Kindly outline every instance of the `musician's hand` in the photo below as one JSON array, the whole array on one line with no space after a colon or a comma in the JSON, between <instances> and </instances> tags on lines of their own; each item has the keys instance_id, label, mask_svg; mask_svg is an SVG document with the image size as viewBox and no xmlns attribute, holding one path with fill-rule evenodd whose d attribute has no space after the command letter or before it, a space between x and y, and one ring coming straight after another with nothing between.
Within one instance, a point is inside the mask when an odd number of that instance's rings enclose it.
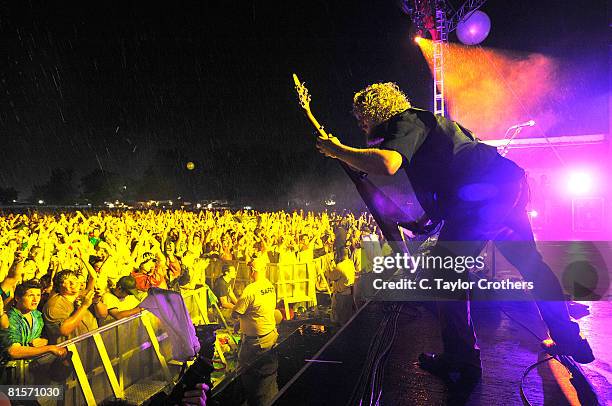
<instances>
[{"instance_id":1,"label":"musician's hand","mask_svg":"<svg viewBox=\"0 0 612 406\"><path fill-rule=\"evenodd\" d=\"M419 220L417 221L412 221L404 223L400 223L401 226L412 233L414 236L421 235L427 235L434 231L438 225L438 223L433 222L426 220L424 221Z\"/></svg>"},{"instance_id":2,"label":"musician's hand","mask_svg":"<svg viewBox=\"0 0 612 406\"><path fill-rule=\"evenodd\" d=\"M328 138L318 137L317 140L316 147L318 151L326 156L333 158L337 158L343 147L343 145L338 138L333 136L330 133Z\"/></svg>"},{"instance_id":3,"label":"musician's hand","mask_svg":"<svg viewBox=\"0 0 612 406\"><path fill-rule=\"evenodd\" d=\"M414 238L418 236L423 234L423 231L418 222L414 221L409 221L411 222L402 223L398 224L407 231L410 238Z\"/></svg>"}]
</instances>

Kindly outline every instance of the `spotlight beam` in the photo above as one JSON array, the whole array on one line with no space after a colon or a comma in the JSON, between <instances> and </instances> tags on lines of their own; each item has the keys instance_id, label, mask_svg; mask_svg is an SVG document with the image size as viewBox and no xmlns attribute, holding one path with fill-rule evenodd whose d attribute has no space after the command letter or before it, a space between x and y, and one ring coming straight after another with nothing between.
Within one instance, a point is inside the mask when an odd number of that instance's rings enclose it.
<instances>
[{"instance_id":1,"label":"spotlight beam","mask_svg":"<svg viewBox=\"0 0 612 406\"><path fill-rule=\"evenodd\" d=\"M409 14L417 30L423 31L432 29L432 22L435 22L435 38L433 38L434 49L433 56L433 107L434 114L445 115L444 90L444 80L443 51L444 45L448 43L448 34L454 30L461 19L470 13L476 10L484 4L487 0L467 0L455 14L450 19L449 17L452 6L446 0L436 0L433 5L426 1L421 3L417 1L413 3L409 0L400 0L400 6L403 11Z\"/></svg>"}]
</instances>

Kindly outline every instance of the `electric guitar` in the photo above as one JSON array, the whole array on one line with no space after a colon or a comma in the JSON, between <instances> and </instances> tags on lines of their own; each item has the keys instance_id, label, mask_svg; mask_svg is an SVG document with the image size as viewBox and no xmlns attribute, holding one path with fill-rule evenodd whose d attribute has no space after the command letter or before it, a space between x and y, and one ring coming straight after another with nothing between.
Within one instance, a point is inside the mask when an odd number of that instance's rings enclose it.
<instances>
[{"instance_id":1,"label":"electric guitar","mask_svg":"<svg viewBox=\"0 0 612 406\"><path fill-rule=\"evenodd\" d=\"M338 161L344 170L355 185L361 197L376 221L387 241L394 242L402 242L402 236L397 226L411 223L413 219L407 219L403 210L368 179L366 173L355 171L345 163L339 160ZM323 127L313 115L310 107L311 97L303 82L300 81L296 74L293 74L293 79L299 103L310 122L316 130L319 136L323 138L329 138L329 136Z\"/></svg>"}]
</instances>

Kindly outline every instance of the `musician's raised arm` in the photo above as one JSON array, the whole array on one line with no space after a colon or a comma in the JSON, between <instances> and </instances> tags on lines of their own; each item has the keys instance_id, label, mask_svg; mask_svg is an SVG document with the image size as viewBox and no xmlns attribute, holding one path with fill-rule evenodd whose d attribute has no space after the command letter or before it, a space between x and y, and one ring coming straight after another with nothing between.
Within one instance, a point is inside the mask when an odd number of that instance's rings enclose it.
<instances>
[{"instance_id":1,"label":"musician's raised arm","mask_svg":"<svg viewBox=\"0 0 612 406\"><path fill-rule=\"evenodd\" d=\"M325 138L319 137L317 140L317 149L324 155L341 160L353 168L362 172L380 175L394 175L402 164L402 156L396 151L372 148L361 149L348 146L343 144L335 137Z\"/></svg>"}]
</instances>

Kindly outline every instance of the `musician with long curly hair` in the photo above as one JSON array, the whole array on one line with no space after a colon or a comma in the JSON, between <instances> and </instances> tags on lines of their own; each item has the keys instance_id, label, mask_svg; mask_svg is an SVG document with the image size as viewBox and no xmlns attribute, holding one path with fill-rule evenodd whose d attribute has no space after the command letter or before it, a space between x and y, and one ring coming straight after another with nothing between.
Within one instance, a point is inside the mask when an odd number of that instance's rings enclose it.
<instances>
[{"instance_id":1,"label":"musician with long curly hair","mask_svg":"<svg viewBox=\"0 0 612 406\"><path fill-rule=\"evenodd\" d=\"M435 221L444 221L437 243L430 255L445 257L477 257L487 242L493 240L500 251L520 272L526 281L533 283L533 291L541 314L549 329L551 337L542 344L549 353L572 356L577 362L588 363L595 360L587 340L580 336L578 324L570 320L559 281L538 252L526 211L527 193L524 170L513 162L501 156L495 148L479 142L471 132L457 123L430 112L412 107L410 101L395 83L375 83L357 92L353 100L353 112L359 125L366 135L367 148L355 148L345 145L333 136L317 138L317 148L322 154L342 161L354 169L367 173L392 176L400 170L404 170L427 217ZM470 316L468 294L464 289L452 293L440 291L434 292L444 347L443 354L421 354L419 360L421 367L441 376L457 373L466 380L478 380L481 375L480 353ZM453 269L435 269L436 275L446 281L465 281L468 273ZM424 218L415 225L424 224Z\"/></svg>"}]
</instances>

